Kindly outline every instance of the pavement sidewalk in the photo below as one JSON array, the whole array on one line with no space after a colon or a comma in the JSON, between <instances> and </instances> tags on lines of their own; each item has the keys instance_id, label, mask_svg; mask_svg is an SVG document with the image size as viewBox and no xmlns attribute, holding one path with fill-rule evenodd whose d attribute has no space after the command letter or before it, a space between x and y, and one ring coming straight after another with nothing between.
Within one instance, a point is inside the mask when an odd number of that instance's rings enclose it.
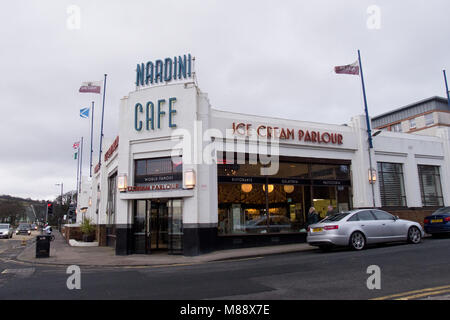
<instances>
[{"instance_id":1,"label":"pavement sidewalk","mask_svg":"<svg viewBox=\"0 0 450 320\"><path fill-rule=\"evenodd\" d=\"M216 261L234 259L240 259L256 257L268 255L314 250L314 248L305 243L258 247L227 250L221 250L210 253L192 257L187 257L180 255L168 255L167 252L148 255L135 254L123 256L116 256L114 248L106 247L72 247L67 244L65 240L59 232L54 232L55 240L50 243L50 258L36 258L35 255L36 246L34 240L17 258L19 261L38 264L63 265L96 266L155 266L172 265L195 264Z\"/></svg>"}]
</instances>

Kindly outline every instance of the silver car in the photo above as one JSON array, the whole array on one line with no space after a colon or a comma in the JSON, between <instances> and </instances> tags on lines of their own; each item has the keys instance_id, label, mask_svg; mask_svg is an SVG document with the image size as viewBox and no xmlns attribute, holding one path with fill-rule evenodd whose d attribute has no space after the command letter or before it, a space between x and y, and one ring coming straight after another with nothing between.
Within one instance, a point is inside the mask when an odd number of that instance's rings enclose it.
<instances>
[{"instance_id":1,"label":"silver car","mask_svg":"<svg viewBox=\"0 0 450 320\"><path fill-rule=\"evenodd\" d=\"M12 238L13 234L13 229L10 224L0 224L0 238Z\"/></svg>"},{"instance_id":2,"label":"silver car","mask_svg":"<svg viewBox=\"0 0 450 320\"><path fill-rule=\"evenodd\" d=\"M420 224L412 221L400 219L384 211L376 209L359 209L341 213L327 217L318 223L308 226L308 232L307 241L310 245L319 247L323 250L327 250L334 246L349 246L356 250L361 250L368 244L402 241L407 241L411 243L417 244L421 242L424 232Z\"/></svg>"}]
</instances>

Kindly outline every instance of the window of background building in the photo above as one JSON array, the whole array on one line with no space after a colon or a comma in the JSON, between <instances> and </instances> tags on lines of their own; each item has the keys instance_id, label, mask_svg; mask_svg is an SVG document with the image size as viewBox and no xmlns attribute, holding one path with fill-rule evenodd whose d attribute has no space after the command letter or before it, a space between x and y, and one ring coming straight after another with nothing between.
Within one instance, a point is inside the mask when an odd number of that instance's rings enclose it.
<instances>
[{"instance_id":1,"label":"window of background building","mask_svg":"<svg viewBox=\"0 0 450 320\"><path fill-rule=\"evenodd\" d=\"M433 125L434 123L434 118L432 113L430 113L425 115L425 125L428 126Z\"/></svg>"},{"instance_id":2,"label":"window of background building","mask_svg":"<svg viewBox=\"0 0 450 320\"><path fill-rule=\"evenodd\" d=\"M423 206L443 206L443 199L442 192L440 175L438 166L418 165L418 168L420 185L422 201Z\"/></svg>"},{"instance_id":3,"label":"window of background building","mask_svg":"<svg viewBox=\"0 0 450 320\"><path fill-rule=\"evenodd\" d=\"M378 167L379 183L382 206L406 206L406 197L404 184L404 180L402 168L402 164L381 162L378 162Z\"/></svg>"},{"instance_id":4,"label":"window of background building","mask_svg":"<svg viewBox=\"0 0 450 320\"><path fill-rule=\"evenodd\" d=\"M391 125L391 131L396 132L402 132L401 125L401 123L396 123L398 124Z\"/></svg>"},{"instance_id":5,"label":"window of background building","mask_svg":"<svg viewBox=\"0 0 450 320\"><path fill-rule=\"evenodd\" d=\"M415 118L409 120L410 129L415 129L416 127L416 123Z\"/></svg>"}]
</instances>

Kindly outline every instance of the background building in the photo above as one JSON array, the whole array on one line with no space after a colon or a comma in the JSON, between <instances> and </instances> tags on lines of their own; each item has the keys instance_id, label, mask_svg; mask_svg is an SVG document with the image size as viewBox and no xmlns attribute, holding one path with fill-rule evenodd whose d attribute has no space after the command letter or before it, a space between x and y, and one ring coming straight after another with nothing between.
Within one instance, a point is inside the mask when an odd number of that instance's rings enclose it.
<instances>
[{"instance_id":1,"label":"background building","mask_svg":"<svg viewBox=\"0 0 450 320\"><path fill-rule=\"evenodd\" d=\"M430 135L436 135L436 129L450 126L450 108L447 99L435 96L424 100L419 101L403 107L385 113L372 118L372 125L374 129L391 131L395 132L414 133Z\"/></svg>"}]
</instances>

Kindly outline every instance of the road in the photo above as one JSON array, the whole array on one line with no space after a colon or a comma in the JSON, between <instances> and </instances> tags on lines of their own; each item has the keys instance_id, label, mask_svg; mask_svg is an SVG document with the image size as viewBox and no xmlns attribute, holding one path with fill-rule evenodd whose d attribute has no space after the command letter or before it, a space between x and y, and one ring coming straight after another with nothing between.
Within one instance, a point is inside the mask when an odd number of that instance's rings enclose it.
<instances>
[{"instance_id":1,"label":"road","mask_svg":"<svg viewBox=\"0 0 450 320\"><path fill-rule=\"evenodd\" d=\"M24 248L7 249L0 254L0 299L184 299L303 299L340 299L351 300L370 299L384 297L392 299L404 297L427 298L427 294L439 291L440 295L448 294L450 290L450 238L442 239L425 239L420 245L404 244L392 244L374 247L358 252L345 249L324 253L319 250L200 264L163 267L81 268L81 289L69 290L66 285L67 280L66 267L56 266L34 265L16 262L14 259ZM381 273L381 289L368 290L366 282L369 276L366 269L372 265L380 266Z\"/></svg>"}]
</instances>

